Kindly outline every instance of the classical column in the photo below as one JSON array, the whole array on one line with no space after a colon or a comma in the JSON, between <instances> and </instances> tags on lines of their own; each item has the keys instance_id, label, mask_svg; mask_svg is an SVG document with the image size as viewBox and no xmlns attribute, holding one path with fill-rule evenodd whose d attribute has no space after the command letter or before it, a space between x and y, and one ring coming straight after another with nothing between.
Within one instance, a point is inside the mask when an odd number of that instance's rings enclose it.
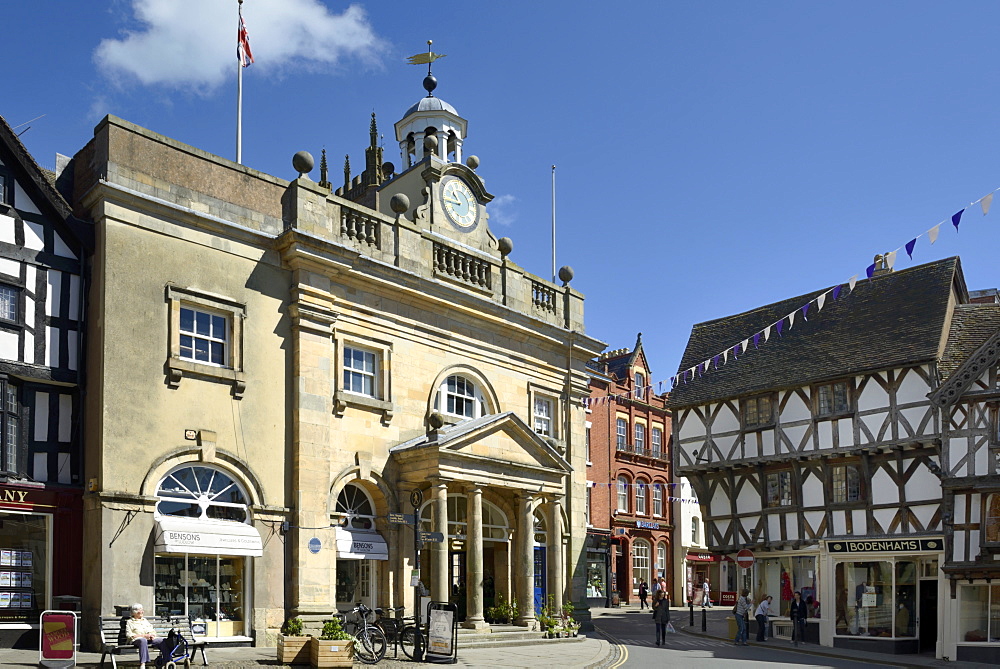
<instances>
[{"instance_id":1,"label":"classical column","mask_svg":"<svg viewBox=\"0 0 1000 669\"><path fill-rule=\"evenodd\" d=\"M468 489L467 500L466 565L467 578L466 583L466 619L462 627L473 629L481 629L488 626L484 618L484 600L483 585L484 573L483 550L483 539L482 488L475 486Z\"/></svg>"},{"instance_id":2,"label":"classical column","mask_svg":"<svg viewBox=\"0 0 1000 669\"><path fill-rule=\"evenodd\" d=\"M557 496L552 499L549 505L548 534L547 541L547 556L549 568L548 581L548 594L551 598L556 611L561 611L563 603L565 571L564 570L563 561L561 497Z\"/></svg>"},{"instance_id":3,"label":"classical column","mask_svg":"<svg viewBox=\"0 0 1000 669\"><path fill-rule=\"evenodd\" d=\"M430 542L432 561L432 581L431 596L433 601L449 602L450 587L449 576L448 551L449 542L448 531L447 502L448 489L446 483L439 483L431 486L433 514L433 531L444 535L444 542Z\"/></svg>"},{"instance_id":4,"label":"classical column","mask_svg":"<svg viewBox=\"0 0 1000 669\"><path fill-rule=\"evenodd\" d=\"M516 554L519 567L516 582L517 599L520 612L515 624L534 630L537 624L534 608L534 528L532 508L533 496L524 494L518 497L517 532L517 543Z\"/></svg>"}]
</instances>

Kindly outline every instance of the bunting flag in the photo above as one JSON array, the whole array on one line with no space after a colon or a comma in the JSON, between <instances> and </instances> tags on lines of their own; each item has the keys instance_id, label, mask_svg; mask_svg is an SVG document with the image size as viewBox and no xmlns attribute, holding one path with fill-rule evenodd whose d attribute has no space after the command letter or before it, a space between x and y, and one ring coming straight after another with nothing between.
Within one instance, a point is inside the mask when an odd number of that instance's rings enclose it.
<instances>
[{"instance_id":1,"label":"bunting flag","mask_svg":"<svg viewBox=\"0 0 1000 669\"><path fill-rule=\"evenodd\" d=\"M823 309L828 294L835 301L840 298L846 285L849 294L854 292L859 275L855 274L849 278L846 284L838 284L818 295L784 317L760 330L738 343L723 349L721 353L715 355L681 373L680 377L670 377L671 389L679 383L688 383L690 373L690 381L699 378L712 369L719 370L721 357L723 367L728 364L730 351L734 361L738 361L741 355L749 351L749 342L753 342L754 350L759 350L762 336L764 344L768 342L773 328L781 338L787 318L789 331L793 328L796 314L801 311L804 321L808 321L808 312L815 301L817 313ZM886 268L893 269L900 250L904 250L911 261L918 239L926 235L930 244L934 244L939 237L942 221L907 242L902 246L881 256ZM984 216L988 214L995 194L999 187L953 214L950 219L957 232L965 210L979 203ZM870 281L874 276L878 263L873 263L865 269L866 276Z\"/></svg>"}]
</instances>

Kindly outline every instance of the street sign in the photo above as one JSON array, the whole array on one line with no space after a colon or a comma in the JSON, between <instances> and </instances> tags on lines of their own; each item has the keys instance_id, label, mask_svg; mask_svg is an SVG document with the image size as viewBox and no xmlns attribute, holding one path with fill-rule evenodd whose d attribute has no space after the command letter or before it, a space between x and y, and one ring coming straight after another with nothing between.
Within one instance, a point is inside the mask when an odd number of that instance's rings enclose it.
<instances>
[{"instance_id":1,"label":"street sign","mask_svg":"<svg viewBox=\"0 0 1000 669\"><path fill-rule=\"evenodd\" d=\"M413 525L415 522L415 514L389 513L388 518L389 523L394 524L404 524Z\"/></svg>"},{"instance_id":2,"label":"street sign","mask_svg":"<svg viewBox=\"0 0 1000 669\"><path fill-rule=\"evenodd\" d=\"M420 538L421 542L444 542L444 537L443 533L437 532L420 532Z\"/></svg>"},{"instance_id":3,"label":"street sign","mask_svg":"<svg viewBox=\"0 0 1000 669\"><path fill-rule=\"evenodd\" d=\"M740 568L747 569L753 565L755 560L754 553L748 549L742 549L737 553L736 562Z\"/></svg>"}]
</instances>

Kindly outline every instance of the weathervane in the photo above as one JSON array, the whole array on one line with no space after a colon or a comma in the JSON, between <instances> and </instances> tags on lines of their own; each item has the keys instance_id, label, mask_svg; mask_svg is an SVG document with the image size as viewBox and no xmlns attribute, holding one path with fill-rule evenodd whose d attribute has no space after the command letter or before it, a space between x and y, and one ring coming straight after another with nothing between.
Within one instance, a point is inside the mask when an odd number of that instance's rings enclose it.
<instances>
[{"instance_id":1,"label":"weathervane","mask_svg":"<svg viewBox=\"0 0 1000 669\"><path fill-rule=\"evenodd\" d=\"M428 97L433 97L432 91L436 88L437 80L432 74L431 67L433 62L438 59L445 57L447 54L438 54L431 51L432 40L427 40L428 49L427 53L422 53L408 57L408 64L420 65L423 64L428 64L428 74L424 81L424 87L428 92Z\"/></svg>"}]
</instances>

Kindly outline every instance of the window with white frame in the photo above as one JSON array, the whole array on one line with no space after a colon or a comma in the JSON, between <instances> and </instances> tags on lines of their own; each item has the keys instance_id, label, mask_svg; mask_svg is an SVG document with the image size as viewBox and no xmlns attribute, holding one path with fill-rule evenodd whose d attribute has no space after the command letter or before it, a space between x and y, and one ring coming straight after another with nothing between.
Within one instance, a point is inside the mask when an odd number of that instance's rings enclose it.
<instances>
[{"instance_id":1,"label":"window with white frame","mask_svg":"<svg viewBox=\"0 0 1000 669\"><path fill-rule=\"evenodd\" d=\"M663 516L663 484L654 483L652 488L653 510L653 516Z\"/></svg>"},{"instance_id":2,"label":"window with white frame","mask_svg":"<svg viewBox=\"0 0 1000 669\"><path fill-rule=\"evenodd\" d=\"M1000 585L981 584L977 585L966 585L962 584L959 589L960 593L960 604L958 609L960 613L959 628L959 643L985 643L996 644L1000 643Z\"/></svg>"},{"instance_id":3,"label":"window with white frame","mask_svg":"<svg viewBox=\"0 0 1000 669\"><path fill-rule=\"evenodd\" d=\"M20 291L15 287L4 284L0 284L0 319L11 321L17 321L18 315L18 304Z\"/></svg>"},{"instance_id":4,"label":"window with white frame","mask_svg":"<svg viewBox=\"0 0 1000 669\"><path fill-rule=\"evenodd\" d=\"M651 431L651 444L653 457L658 458L663 457L662 446L662 429L658 427L654 426Z\"/></svg>"},{"instance_id":5,"label":"window with white frame","mask_svg":"<svg viewBox=\"0 0 1000 669\"><path fill-rule=\"evenodd\" d=\"M228 366L229 323L225 315L183 305L180 310L180 358L219 366Z\"/></svg>"},{"instance_id":6,"label":"window with white frame","mask_svg":"<svg viewBox=\"0 0 1000 669\"><path fill-rule=\"evenodd\" d=\"M667 547L664 542L659 542L657 545L657 558L656 562L657 570L657 578L666 578L666 569Z\"/></svg>"},{"instance_id":7,"label":"window with white frame","mask_svg":"<svg viewBox=\"0 0 1000 669\"><path fill-rule=\"evenodd\" d=\"M646 425L637 422L634 427L634 431L635 439L634 444L636 453L643 453L645 449L645 445Z\"/></svg>"},{"instance_id":8,"label":"window with white frame","mask_svg":"<svg viewBox=\"0 0 1000 669\"><path fill-rule=\"evenodd\" d=\"M636 509L636 514L646 515L646 490L647 484L642 481L637 481L635 485Z\"/></svg>"},{"instance_id":9,"label":"window with white frame","mask_svg":"<svg viewBox=\"0 0 1000 669\"><path fill-rule=\"evenodd\" d=\"M699 544L699 528L700 530L699 518L693 517L691 520L691 540L692 544Z\"/></svg>"},{"instance_id":10,"label":"window with white frame","mask_svg":"<svg viewBox=\"0 0 1000 669\"><path fill-rule=\"evenodd\" d=\"M644 539L635 539L633 547L633 591L637 593L639 584L642 582L650 583L650 543Z\"/></svg>"},{"instance_id":11,"label":"window with white frame","mask_svg":"<svg viewBox=\"0 0 1000 669\"><path fill-rule=\"evenodd\" d=\"M554 436L553 429L553 402L550 398L539 397L535 396L533 404L533 410L534 428L535 432L544 436Z\"/></svg>"},{"instance_id":12,"label":"window with white frame","mask_svg":"<svg viewBox=\"0 0 1000 669\"><path fill-rule=\"evenodd\" d=\"M587 482L586 492L585 499L585 521L588 526L592 524L591 514L592 496L592 490L593 490L591 482Z\"/></svg>"},{"instance_id":13,"label":"window with white frame","mask_svg":"<svg viewBox=\"0 0 1000 669\"><path fill-rule=\"evenodd\" d=\"M473 381L461 375L450 375L443 382L435 399L435 408L446 415L463 418L477 418L488 413L485 397Z\"/></svg>"},{"instance_id":14,"label":"window with white frame","mask_svg":"<svg viewBox=\"0 0 1000 669\"><path fill-rule=\"evenodd\" d=\"M628 427L628 423L627 419L621 418L617 418L616 425L616 444L617 450L622 451L627 450Z\"/></svg>"},{"instance_id":15,"label":"window with white frame","mask_svg":"<svg viewBox=\"0 0 1000 669\"><path fill-rule=\"evenodd\" d=\"M3 448L0 454L0 467L3 471L24 474L26 467L25 457L20 442L20 406L18 394L18 387L8 380L0 380L0 397L3 401L2 410L0 414L3 423L1 435Z\"/></svg>"},{"instance_id":16,"label":"window with white frame","mask_svg":"<svg viewBox=\"0 0 1000 669\"><path fill-rule=\"evenodd\" d=\"M249 522L249 499L238 483L228 474L213 467L199 464L194 465L188 464L173 469L160 483L156 495L158 499L156 510L157 514L187 517L205 520L221 520L245 523Z\"/></svg>"},{"instance_id":17,"label":"window with white frame","mask_svg":"<svg viewBox=\"0 0 1000 669\"><path fill-rule=\"evenodd\" d=\"M628 512L628 506L629 502L628 497L628 478L623 475L617 478L617 510L620 512Z\"/></svg>"},{"instance_id":18,"label":"window with white frame","mask_svg":"<svg viewBox=\"0 0 1000 669\"><path fill-rule=\"evenodd\" d=\"M585 429L585 445L586 461L589 466L591 463L591 426L588 424Z\"/></svg>"},{"instance_id":19,"label":"window with white frame","mask_svg":"<svg viewBox=\"0 0 1000 669\"><path fill-rule=\"evenodd\" d=\"M832 501L836 503L853 502L861 500L861 482L860 471L858 467L853 465L842 465L832 467Z\"/></svg>"},{"instance_id":20,"label":"window with white frame","mask_svg":"<svg viewBox=\"0 0 1000 669\"><path fill-rule=\"evenodd\" d=\"M343 346L343 387L345 391L370 397L376 397L378 388L377 377L377 355L373 352L351 346Z\"/></svg>"},{"instance_id":21,"label":"window with white frame","mask_svg":"<svg viewBox=\"0 0 1000 669\"><path fill-rule=\"evenodd\" d=\"M640 398L644 397L645 389L645 378L642 373L636 372L634 375L634 394L636 398Z\"/></svg>"}]
</instances>

